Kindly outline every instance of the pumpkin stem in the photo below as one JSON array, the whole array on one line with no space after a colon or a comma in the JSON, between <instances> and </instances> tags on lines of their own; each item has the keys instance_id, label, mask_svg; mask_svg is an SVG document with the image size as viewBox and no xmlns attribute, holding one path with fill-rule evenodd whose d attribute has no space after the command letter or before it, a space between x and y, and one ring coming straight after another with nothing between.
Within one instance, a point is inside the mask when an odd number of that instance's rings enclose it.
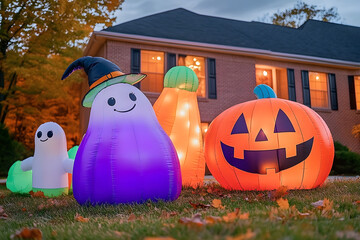
<instances>
[{"instance_id":1,"label":"pumpkin stem","mask_svg":"<svg viewBox=\"0 0 360 240\"><path fill-rule=\"evenodd\" d=\"M171 88L177 88L182 90L186 90L192 92L196 92L198 88L199 83L198 78L195 73L192 69L185 66L176 66L172 68L171 68L166 74L164 78L164 87Z\"/></svg>"},{"instance_id":2,"label":"pumpkin stem","mask_svg":"<svg viewBox=\"0 0 360 240\"><path fill-rule=\"evenodd\" d=\"M273 89L267 85L265 84L260 84L254 88L254 93L258 99L269 98L277 98L277 96Z\"/></svg>"}]
</instances>

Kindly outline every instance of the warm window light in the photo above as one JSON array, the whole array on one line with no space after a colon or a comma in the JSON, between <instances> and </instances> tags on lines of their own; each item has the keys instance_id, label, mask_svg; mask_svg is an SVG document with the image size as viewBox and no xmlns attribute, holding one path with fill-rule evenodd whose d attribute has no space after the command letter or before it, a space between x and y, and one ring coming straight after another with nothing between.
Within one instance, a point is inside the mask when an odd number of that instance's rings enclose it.
<instances>
[{"instance_id":1,"label":"warm window light","mask_svg":"<svg viewBox=\"0 0 360 240\"><path fill-rule=\"evenodd\" d=\"M158 55L157 60L159 60L160 62L161 58L160 55L159 57Z\"/></svg>"},{"instance_id":2,"label":"warm window light","mask_svg":"<svg viewBox=\"0 0 360 240\"><path fill-rule=\"evenodd\" d=\"M198 65L199 67L200 63L199 61L198 61L196 61L196 65Z\"/></svg>"},{"instance_id":3,"label":"warm window light","mask_svg":"<svg viewBox=\"0 0 360 240\"><path fill-rule=\"evenodd\" d=\"M316 76L316 80L319 80L319 76Z\"/></svg>"},{"instance_id":4,"label":"warm window light","mask_svg":"<svg viewBox=\"0 0 360 240\"><path fill-rule=\"evenodd\" d=\"M194 63L196 61L198 60L195 58L193 58Z\"/></svg>"},{"instance_id":5,"label":"warm window light","mask_svg":"<svg viewBox=\"0 0 360 240\"><path fill-rule=\"evenodd\" d=\"M267 71L263 71L263 75L266 76L268 75Z\"/></svg>"}]
</instances>

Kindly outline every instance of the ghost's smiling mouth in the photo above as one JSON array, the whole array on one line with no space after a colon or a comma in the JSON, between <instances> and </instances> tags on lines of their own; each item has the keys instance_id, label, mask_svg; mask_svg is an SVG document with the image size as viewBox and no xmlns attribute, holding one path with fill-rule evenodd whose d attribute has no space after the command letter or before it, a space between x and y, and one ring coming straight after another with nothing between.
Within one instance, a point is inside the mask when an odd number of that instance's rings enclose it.
<instances>
[{"instance_id":1,"label":"ghost's smiling mouth","mask_svg":"<svg viewBox=\"0 0 360 240\"><path fill-rule=\"evenodd\" d=\"M44 140L40 139L41 142L45 142L50 138L48 138Z\"/></svg>"},{"instance_id":2,"label":"ghost's smiling mouth","mask_svg":"<svg viewBox=\"0 0 360 240\"><path fill-rule=\"evenodd\" d=\"M243 171L251 173L262 174L267 174L267 169L275 169L276 173L281 171L292 167L302 162L310 155L313 145L314 137L302 143L301 143L296 146L297 151L297 155L292 157L286 157L286 149L282 148L270 150L244 150L244 159L234 158L234 147L229 146L220 141L223 154L227 162L232 166Z\"/></svg>"},{"instance_id":3,"label":"ghost's smiling mouth","mask_svg":"<svg viewBox=\"0 0 360 240\"><path fill-rule=\"evenodd\" d=\"M133 106L133 107L127 110L122 111L115 109L114 110L114 111L122 113L125 113L130 111L134 109L136 105L135 103Z\"/></svg>"}]
</instances>

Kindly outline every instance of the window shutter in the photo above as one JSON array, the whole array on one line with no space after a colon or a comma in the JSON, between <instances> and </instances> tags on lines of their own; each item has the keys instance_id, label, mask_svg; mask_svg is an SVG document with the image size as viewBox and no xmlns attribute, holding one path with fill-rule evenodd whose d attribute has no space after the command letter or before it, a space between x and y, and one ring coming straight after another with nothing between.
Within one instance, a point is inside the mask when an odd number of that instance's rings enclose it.
<instances>
[{"instance_id":1,"label":"window shutter","mask_svg":"<svg viewBox=\"0 0 360 240\"><path fill-rule=\"evenodd\" d=\"M350 101L350 109L352 109L356 110L356 100L355 87L354 76L348 76L349 93Z\"/></svg>"},{"instance_id":2,"label":"window shutter","mask_svg":"<svg viewBox=\"0 0 360 240\"><path fill-rule=\"evenodd\" d=\"M289 100L294 101L296 101L296 93L295 84L294 69L287 69L288 85L288 92Z\"/></svg>"},{"instance_id":3,"label":"window shutter","mask_svg":"<svg viewBox=\"0 0 360 240\"><path fill-rule=\"evenodd\" d=\"M329 73L328 76L329 80L330 96L331 109L334 110L338 110L338 101L337 96L336 79L335 74L331 73Z\"/></svg>"},{"instance_id":4,"label":"window shutter","mask_svg":"<svg viewBox=\"0 0 360 240\"><path fill-rule=\"evenodd\" d=\"M216 64L215 59L211 58L207 58L208 76L208 98L211 99L217 99L216 79Z\"/></svg>"},{"instance_id":5,"label":"window shutter","mask_svg":"<svg viewBox=\"0 0 360 240\"><path fill-rule=\"evenodd\" d=\"M308 71L304 70L302 70L301 73L302 80L303 94L303 104L309 107L311 107L310 91L309 80L309 76Z\"/></svg>"},{"instance_id":6,"label":"window shutter","mask_svg":"<svg viewBox=\"0 0 360 240\"><path fill-rule=\"evenodd\" d=\"M130 72L133 73L140 73L140 67L141 59L140 49L131 49L131 61ZM134 84L134 86L140 89L140 82L137 82L139 83Z\"/></svg>"},{"instance_id":7,"label":"window shutter","mask_svg":"<svg viewBox=\"0 0 360 240\"><path fill-rule=\"evenodd\" d=\"M167 53L167 71L169 71L172 67L176 66L176 54L171 53Z\"/></svg>"}]
</instances>

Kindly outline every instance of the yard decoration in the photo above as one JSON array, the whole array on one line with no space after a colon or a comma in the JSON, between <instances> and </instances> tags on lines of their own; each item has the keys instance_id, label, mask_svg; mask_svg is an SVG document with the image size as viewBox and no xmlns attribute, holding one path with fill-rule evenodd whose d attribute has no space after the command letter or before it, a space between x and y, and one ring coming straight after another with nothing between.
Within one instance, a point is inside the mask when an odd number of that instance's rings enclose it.
<instances>
[{"instance_id":1,"label":"yard decoration","mask_svg":"<svg viewBox=\"0 0 360 240\"><path fill-rule=\"evenodd\" d=\"M190 186L195 188L202 185L205 173L205 161L203 153L203 143L200 125L201 124L196 92L199 82L195 72L190 68L183 66L177 66L170 69L166 74L164 80L164 88L153 107L157 117L161 125L172 141L176 149L179 158L181 169L183 186Z\"/></svg>"},{"instance_id":2,"label":"yard decoration","mask_svg":"<svg viewBox=\"0 0 360 240\"><path fill-rule=\"evenodd\" d=\"M54 122L48 122L39 126L35 135L35 149L34 156L26 159L21 162L17 162L10 168L9 175L10 180L8 188L13 192L26 193L31 190L35 192L40 191L44 192L44 196L53 197L68 193L69 186L68 179L68 173L72 173L72 170L74 161L68 158L65 132L63 130L60 125ZM28 176L31 175L31 169L32 171L32 189L28 185ZM21 171L30 171L21 175ZM22 184L26 185L27 187L22 186Z\"/></svg>"},{"instance_id":3,"label":"yard decoration","mask_svg":"<svg viewBox=\"0 0 360 240\"><path fill-rule=\"evenodd\" d=\"M68 150L68 157L73 160L75 160L76 154L78 150L79 146L73 146L72 148ZM69 192L72 192L72 175L70 172L68 175L69 188Z\"/></svg>"},{"instance_id":4,"label":"yard decoration","mask_svg":"<svg viewBox=\"0 0 360 240\"><path fill-rule=\"evenodd\" d=\"M97 57L83 57L73 62L66 70L62 79L66 78L75 70L83 68L88 76L90 90L83 99L83 107L91 107L88 128L76 155L73 174L73 191L75 199L81 204L90 204L94 205L106 203L111 204L143 202L149 199L154 200L176 200L181 192L181 175L179 161L174 147L171 141L159 124L150 102L140 90L132 85L143 79L147 75L141 74L123 74L118 66L107 60Z\"/></svg>"},{"instance_id":5,"label":"yard decoration","mask_svg":"<svg viewBox=\"0 0 360 240\"><path fill-rule=\"evenodd\" d=\"M277 98L270 87L263 85L258 85L254 91L259 99L239 104L226 110L213 120L205 137L205 158L210 171L223 187L228 189L245 190L267 190L276 189L281 186L286 186L290 189L310 189L318 187L325 181L331 170L334 154L334 148L332 136L325 122L315 111L299 103Z\"/></svg>"},{"instance_id":6,"label":"yard decoration","mask_svg":"<svg viewBox=\"0 0 360 240\"><path fill-rule=\"evenodd\" d=\"M24 172L21 168L21 161L16 161L10 168L8 172L8 176L6 182L6 186L11 192L16 193L26 194L30 192L32 189L32 170Z\"/></svg>"}]
</instances>

